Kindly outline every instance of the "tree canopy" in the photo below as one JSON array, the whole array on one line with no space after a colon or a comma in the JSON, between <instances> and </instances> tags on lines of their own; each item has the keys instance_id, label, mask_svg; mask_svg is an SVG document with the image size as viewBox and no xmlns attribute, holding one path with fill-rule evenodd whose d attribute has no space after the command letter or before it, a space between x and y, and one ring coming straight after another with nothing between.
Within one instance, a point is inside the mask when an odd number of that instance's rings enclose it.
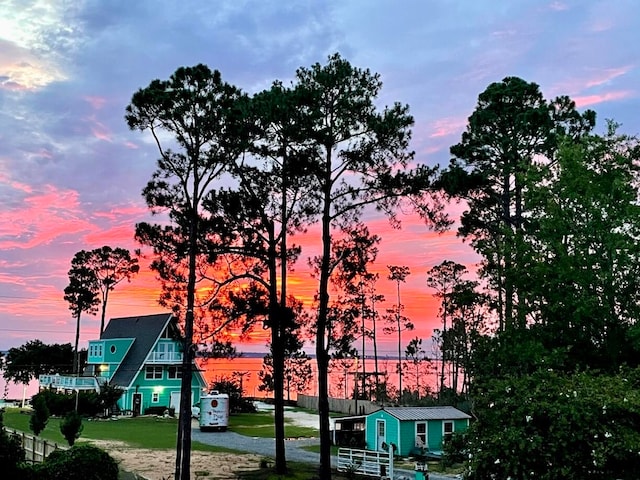
<instances>
[{"instance_id":1,"label":"tree canopy","mask_svg":"<svg viewBox=\"0 0 640 480\"><path fill-rule=\"evenodd\" d=\"M8 380L18 383L28 384L32 380L38 379L39 375L71 373L73 370L74 352L70 343L64 344L45 344L39 340L32 340L19 347L10 348L5 356L3 368L3 377Z\"/></svg>"}]
</instances>

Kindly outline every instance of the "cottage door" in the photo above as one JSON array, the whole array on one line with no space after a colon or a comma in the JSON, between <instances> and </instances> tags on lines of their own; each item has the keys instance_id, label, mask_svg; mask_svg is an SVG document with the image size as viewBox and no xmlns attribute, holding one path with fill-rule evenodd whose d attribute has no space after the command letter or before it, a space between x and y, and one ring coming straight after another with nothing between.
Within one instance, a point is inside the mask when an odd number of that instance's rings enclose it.
<instances>
[{"instance_id":1,"label":"cottage door","mask_svg":"<svg viewBox=\"0 0 640 480\"><path fill-rule=\"evenodd\" d=\"M132 409L134 418L135 417L141 415L142 395L141 393L134 393L133 396L133 407Z\"/></svg>"},{"instance_id":2,"label":"cottage door","mask_svg":"<svg viewBox=\"0 0 640 480\"><path fill-rule=\"evenodd\" d=\"M386 422L382 419L378 419L376 422L376 450L380 451L385 450L384 445L386 441Z\"/></svg>"}]
</instances>

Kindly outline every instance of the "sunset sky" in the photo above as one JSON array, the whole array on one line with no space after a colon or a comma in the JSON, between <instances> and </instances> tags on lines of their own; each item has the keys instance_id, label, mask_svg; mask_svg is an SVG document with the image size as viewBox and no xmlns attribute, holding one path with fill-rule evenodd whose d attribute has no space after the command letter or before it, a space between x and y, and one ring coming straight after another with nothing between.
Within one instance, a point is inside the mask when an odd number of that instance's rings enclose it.
<instances>
[{"instance_id":1,"label":"sunset sky","mask_svg":"<svg viewBox=\"0 0 640 480\"><path fill-rule=\"evenodd\" d=\"M71 259L77 251L106 245L135 249L134 224L150 218L140 193L154 169L157 152L149 134L128 131L123 114L134 92L156 78L165 79L179 67L203 63L222 72L223 79L251 94L266 88L277 78L288 84L298 67L326 62L327 56L337 51L353 64L380 73L384 84L380 105L397 101L409 104L416 121L412 145L419 163L447 165L450 145L457 143L479 95L490 83L514 75L539 84L547 98L569 94L581 109L591 108L597 111L601 132L606 118L616 119L624 133L640 134L640 3L636 0L595 1L495 0L353 0L281 1L259 0L208 1L126 0L0 0L0 351L36 338L46 343L74 343L75 323L62 296ZM437 305L425 284L426 271L447 258L473 267L478 257L451 232L437 236L411 217L403 217L403 230L393 232L384 218L371 220L369 229L383 238L376 268L381 274L380 289L389 299L381 308L389 308L395 298L395 285L385 279L387 265L409 265L412 273L401 290L407 313L417 327L414 334L426 340L438 326ZM156 304L158 285L146 267L132 283L117 287L108 305L108 317L155 313L163 310ZM315 254L316 241L309 236L290 291L306 296L314 294L305 259ZM83 316L80 345L98 337L99 317ZM264 338L257 338L254 344L239 345L244 350L263 350ZM389 339L381 351L392 354L394 339Z\"/></svg>"}]
</instances>

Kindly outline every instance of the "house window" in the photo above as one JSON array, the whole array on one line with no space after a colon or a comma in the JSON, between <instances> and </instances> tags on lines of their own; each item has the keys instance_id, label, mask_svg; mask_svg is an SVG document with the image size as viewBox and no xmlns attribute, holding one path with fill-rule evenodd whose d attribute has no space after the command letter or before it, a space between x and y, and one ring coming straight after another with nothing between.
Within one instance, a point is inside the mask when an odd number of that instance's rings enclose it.
<instances>
[{"instance_id":1,"label":"house window","mask_svg":"<svg viewBox=\"0 0 640 480\"><path fill-rule=\"evenodd\" d=\"M427 426L426 422L416 422L416 430L415 443L415 447L421 448L425 448L427 445Z\"/></svg>"},{"instance_id":2,"label":"house window","mask_svg":"<svg viewBox=\"0 0 640 480\"><path fill-rule=\"evenodd\" d=\"M453 421L444 421L443 424L443 436L444 440L445 440L449 439L452 435L454 431L454 425Z\"/></svg>"},{"instance_id":3,"label":"house window","mask_svg":"<svg viewBox=\"0 0 640 480\"><path fill-rule=\"evenodd\" d=\"M152 392L152 396L151 401L153 403L158 403L159 401L159 393L157 392Z\"/></svg>"},{"instance_id":4,"label":"house window","mask_svg":"<svg viewBox=\"0 0 640 480\"><path fill-rule=\"evenodd\" d=\"M162 367L160 366L147 366L146 368L145 375L145 379L162 379Z\"/></svg>"},{"instance_id":5,"label":"house window","mask_svg":"<svg viewBox=\"0 0 640 480\"><path fill-rule=\"evenodd\" d=\"M102 357L102 345L101 343L99 344L91 344L89 348L89 356L96 357Z\"/></svg>"},{"instance_id":6,"label":"house window","mask_svg":"<svg viewBox=\"0 0 640 480\"><path fill-rule=\"evenodd\" d=\"M178 379L182 378L182 371L180 367L174 366L169 366L168 369L168 379Z\"/></svg>"},{"instance_id":7,"label":"house window","mask_svg":"<svg viewBox=\"0 0 640 480\"><path fill-rule=\"evenodd\" d=\"M116 346L115 345L111 345L110 350L111 354L115 354L116 350Z\"/></svg>"}]
</instances>

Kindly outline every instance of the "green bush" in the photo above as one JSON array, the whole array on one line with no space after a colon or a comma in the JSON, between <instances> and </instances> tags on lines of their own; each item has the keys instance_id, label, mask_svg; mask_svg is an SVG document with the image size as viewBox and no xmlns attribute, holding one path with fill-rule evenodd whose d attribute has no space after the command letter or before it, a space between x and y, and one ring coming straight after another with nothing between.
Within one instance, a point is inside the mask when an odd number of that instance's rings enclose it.
<instances>
[{"instance_id":1,"label":"green bush","mask_svg":"<svg viewBox=\"0 0 640 480\"><path fill-rule=\"evenodd\" d=\"M46 401L43 397L36 396L32 402L33 409L30 420L29 424L30 428L35 435L38 436L46 426L50 415L50 412L47 406Z\"/></svg>"},{"instance_id":2,"label":"green bush","mask_svg":"<svg viewBox=\"0 0 640 480\"><path fill-rule=\"evenodd\" d=\"M82 416L76 412L73 411L68 413L60 423L60 430L63 436L67 441L70 446L74 445L75 441L80 435L83 429L82 420Z\"/></svg>"},{"instance_id":3,"label":"green bush","mask_svg":"<svg viewBox=\"0 0 640 480\"><path fill-rule=\"evenodd\" d=\"M486 381L474 394L474 412L477 418L469 430L469 455L467 479L478 480L493 478L520 480L530 479L545 480L569 479L596 480L605 478L627 480L637 480L640 467L640 370L622 370L614 375L605 375L590 371L571 374L558 373L550 370L540 370L529 375Z\"/></svg>"},{"instance_id":4,"label":"green bush","mask_svg":"<svg viewBox=\"0 0 640 480\"><path fill-rule=\"evenodd\" d=\"M444 454L442 459L444 466L450 466L454 464L462 463L467 459L468 455L466 432L455 432L444 442L443 449Z\"/></svg>"},{"instance_id":5,"label":"green bush","mask_svg":"<svg viewBox=\"0 0 640 480\"><path fill-rule=\"evenodd\" d=\"M51 453L42 465L39 480L117 480L119 470L117 462L105 451L96 447L89 445L77 445L67 450L57 450Z\"/></svg>"},{"instance_id":6,"label":"green bush","mask_svg":"<svg viewBox=\"0 0 640 480\"><path fill-rule=\"evenodd\" d=\"M165 412L168 412L169 416L175 416L175 410L173 407L159 406L153 406L145 409L144 412L145 415L164 415Z\"/></svg>"}]
</instances>

